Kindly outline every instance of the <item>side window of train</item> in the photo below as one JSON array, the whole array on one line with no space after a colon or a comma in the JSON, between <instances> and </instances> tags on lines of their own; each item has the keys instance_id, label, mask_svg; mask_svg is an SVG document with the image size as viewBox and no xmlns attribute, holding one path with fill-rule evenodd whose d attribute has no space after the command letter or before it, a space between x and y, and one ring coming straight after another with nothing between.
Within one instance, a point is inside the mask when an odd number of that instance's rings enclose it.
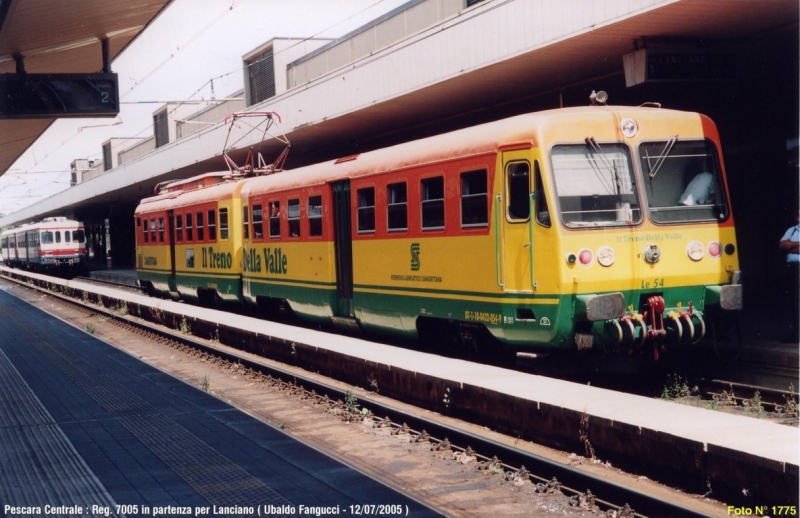
<instances>
[{"instance_id":1,"label":"side window of train","mask_svg":"<svg viewBox=\"0 0 800 518\"><path fill-rule=\"evenodd\" d=\"M543 185L541 173L538 160L534 164L535 199L536 222L545 227L551 227L551 220L546 197Z\"/></svg>"},{"instance_id":2,"label":"side window of train","mask_svg":"<svg viewBox=\"0 0 800 518\"><path fill-rule=\"evenodd\" d=\"M516 222L527 221L530 216L530 203L529 199L530 189L530 167L528 162L515 162L507 164L506 169L507 180L506 185L508 190L507 195L507 217L509 221Z\"/></svg>"},{"instance_id":3,"label":"side window of train","mask_svg":"<svg viewBox=\"0 0 800 518\"><path fill-rule=\"evenodd\" d=\"M253 239L263 239L263 227L262 204L254 204L252 210L253 234Z\"/></svg>"},{"instance_id":4,"label":"side window of train","mask_svg":"<svg viewBox=\"0 0 800 518\"><path fill-rule=\"evenodd\" d=\"M278 238L281 236L280 227L280 202L274 201L269 203L269 234L270 238Z\"/></svg>"},{"instance_id":5,"label":"side window of train","mask_svg":"<svg viewBox=\"0 0 800 518\"><path fill-rule=\"evenodd\" d=\"M243 206L242 211L243 236L243 239L249 239L249 206ZM260 212L260 205L259 210Z\"/></svg>"},{"instance_id":6,"label":"side window of train","mask_svg":"<svg viewBox=\"0 0 800 518\"><path fill-rule=\"evenodd\" d=\"M488 205L487 172L486 170L473 171L465 172L460 175L461 183L461 223L462 227L476 227L488 225Z\"/></svg>"},{"instance_id":7,"label":"side window of train","mask_svg":"<svg viewBox=\"0 0 800 518\"><path fill-rule=\"evenodd\" d=\"M288 202L288 212L287 216L289 227L289 236L294 237L300 237L300 199L290 199Z\"/></svg>"},{"instance_id":8,"label":"side window of train","mask_svg":"<svg viewBox=\"0 0 800 518\"><path fill-rule=\"evenodd\" d=\"M158 222L159 242L164 242L164 219L165 218L161 217L158 220Z\"/></svg>"},{"instance_id":9,"label":"side window of train","mask_svg":"<svg viewBox=\"0 0 800 518\"><path fill-rule=\"evenodd\" d=\"M421 202L422 228L426 230L435 229L445 229L444 208L444 178L440 176L421 180Z\"/></svg>"},{"instance_id":10,"label":"side window of train","mask_svg":"<svg viewBox=\"0 0 800 518\"><path fill-rule=\"evenodd\" d=\"M151 218L149 228L150 226L150 241L153 243L157 242L156 241L156 220Z\"/></svg>"},{"instance_id":11,"label":"side window of train","mask_svg":"<svg viewBox=\"0 0 800 518\"><path fill-rule=\"evenodd\" d=\"M228 208L220 208L219 213L220 238L223 240L227 240L229 236Z\"/></svg>"},{"instance_id":12,"label":"side window of train","mask_svg":"<svg viewBox=\"0 0 800 518\"><path fill-rule=\"evenodd\" d=\"M186 212L186 238L189 242L193 241L193 217L192 213Z\"/></svg>"},{"instance_id":13,"label":"side window of train","mask_svg":"<svg viewBox=\"0 0 800 518\"><path fill-rule=\"evenodd\" d=\"M310 236L322 236L322 197L318 195L316 196L310 196L308 199L308 211L309 233Z\"/></svg>"},{"instance_id":14,"label":"side window of train","mask_svg":"<svg viewBox=\"0 0 800 518\"><path fill-rule=\"evenodd\" d=\"M216 211L212 209L207 212L208 219L207 223L208 227L209 240L214 241L217 239L216 232ZM228 210L223 208L220 212L223 210Z\"/></svg>"},{"instance_id":15,"label":"side window of train","mask_svg":"<svg viewBox=\"0 0 800 518\"><path fill-rule=\"evenodd\" d=\"M196 225L197 237L198 241L204 241L204 216L203 212L198 212L196 215Z\"/></svg>"},{"instance_id":16,"label":"side window of train","mask_svg":"<svg viewBox=\"0 0 800 518\"><path fill-rule=\"evenodd\" d=\"M357 204L358 233L374 233L375 229L375 190L373 186L368 188L358 189L357 194Z\"/></svg>"},{"instance_id":17,"label":"side window of train","mask_svg":"<svg viewBox=\"0 0 800 518\"><path fill-rule=\"evenodd\" d=\"M175 215L176 242L183 242L183 225L182 223L183 219L183 215Z\"/></svg>"},{"instance_id":18,"label":"side window of train","mask_svg":"<svg viewBox=\"0 0 800 518\"><path fill-rule=\"evenodd\" d=\"M71 234L69 230L68 230L64 232L64 242L66 243L70 243L71 241Z\"/></svg>"},{"instance_id":19,"label":"side window of train","mask_svg":"<svg viewBox=\"0 0 800 518\"><path fill-rule=\"evenodd\" d=\"M387 218L389 231L396 231L407 230L407 187L405 182L390 184L387 187Z\"/></svg>"},{"instance_id":20,"label":"side window of train","mask_svg":"<svg viewBox=\"0 0 800 518\"><path fill-rule=\"evenodd\" d=\"M61 243L61 231L56 231L55 234L56 239L56 243Z\"/></svg>"}]
</instances>

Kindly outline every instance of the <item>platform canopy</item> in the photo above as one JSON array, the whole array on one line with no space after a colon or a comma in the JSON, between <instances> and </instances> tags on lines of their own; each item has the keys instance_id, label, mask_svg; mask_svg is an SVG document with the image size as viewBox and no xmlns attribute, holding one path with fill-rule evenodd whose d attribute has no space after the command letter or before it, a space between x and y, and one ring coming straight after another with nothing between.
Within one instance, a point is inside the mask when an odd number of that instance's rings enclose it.
<instances>
[{"instance_id":1,"label":"platform canopy","mask_svg":"<svg viewBox=\"0 0 800 518\"><path fill-rule=\"evenodd\" d=\"M103 71L103 40L108 40L107 59L112 62L173 0L127 0L123 2L98 0L75 0L65 1L43 0L0 0L0 74L17 74L21 67L28 74L95 74ZM45 117L32 118L19 117L11 119L0 119L0 176L4 173L49 126L56 119Z\"/></svg>"}]
</instances>

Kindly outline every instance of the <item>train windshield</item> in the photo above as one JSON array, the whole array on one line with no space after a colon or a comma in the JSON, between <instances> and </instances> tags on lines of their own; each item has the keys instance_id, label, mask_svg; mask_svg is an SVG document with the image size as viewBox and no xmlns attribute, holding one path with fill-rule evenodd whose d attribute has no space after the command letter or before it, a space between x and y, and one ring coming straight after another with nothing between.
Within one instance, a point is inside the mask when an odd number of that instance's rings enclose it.
<instances>
[{"instance_id":1,"label":"train windshield","mask_svg":"<svg viewBox=\"0 0 800 518\"><path fill-rule=\"evenodd\" d=\"M73 241L79 243L83 243L85 240L85 231L83 230L75 230L77 231L72 231L72 235Z\"/></svg>"},{"instance_id":2,"label":"train windshield","mask_svg":"<svg viewBox=\"0 0 800 518\"><path fill-rule=\"evenodd\" d=\"M553 147L551 152L552 164L562 221L568 228L591 227L617 225L632 225L642 221L641 209L628 147L618 143L606 143L600 144L590 137L582 144L557 145Z\"/></svg>"},{"instance_id":3,"label":"train windshield","mask_svg":"<svg viewBox=\"0 0 800 518\"><path fill-rule=\"evenodd\" d=\"M675 223L691 221L723 220L729 216L721 178L718 158L715 147L710 141L681 141L674 137L668 140L640 143L639 152L644 187L651 219L658 223Z\"/></svg>"},{"instance_id":4,"label":"train windshield","mask_svg":"<svg viewBox=\"0 0 800 518\"><path fill-rule=\"evenodd\" d=\"M52 231L46 231L41 233L41 243L44 244L52 244L54 241L54 235Z\"/></svg>"}]
</instances>

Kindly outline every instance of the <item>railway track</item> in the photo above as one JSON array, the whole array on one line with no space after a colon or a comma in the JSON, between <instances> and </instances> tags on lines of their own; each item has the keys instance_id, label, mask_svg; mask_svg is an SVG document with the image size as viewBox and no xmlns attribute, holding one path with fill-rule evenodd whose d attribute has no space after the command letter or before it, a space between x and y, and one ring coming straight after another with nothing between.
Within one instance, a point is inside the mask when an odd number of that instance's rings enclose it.
<instances>
[{"instance_id":1,"label":"railway track","mask_svg":"<svg viewBox=\"0 0 800 518\"><path fill-rule=\"evenodd\" d=\"M634 489L501 443L463 429L394 406L369 397L361 396L357 403L353 402L351 393L323 380L313 379L263 362L251 360L244 355L211 341L202 340L122 314L117 311L71 298L62 294L43 290L71 305L99 315L130 332L145 335L161 344L202 356L208 362L215 364L221 369L235 369L243 375L259 382L281 387L300 398L327 405L344 415L353 417L374 416L378 426L392 428L393 433L408 434L414 442L424 441L430 443L432 449L452 451L455 457L474 457L476 465L489 472L499 473L509 481L530 481L540 493L560 493L566 495L577 511L592 508L619 517L646 516L707 516L695 510Z\"/></svg>"}]
</instances>

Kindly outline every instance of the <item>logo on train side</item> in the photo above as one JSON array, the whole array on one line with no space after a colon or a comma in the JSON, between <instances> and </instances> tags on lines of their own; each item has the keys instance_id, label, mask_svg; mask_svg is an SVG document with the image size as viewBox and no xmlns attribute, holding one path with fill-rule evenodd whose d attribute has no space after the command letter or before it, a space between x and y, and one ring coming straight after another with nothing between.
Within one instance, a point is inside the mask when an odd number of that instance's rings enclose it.
<instances>
[{"instance_id":1,"label":"logo on train side","mask_svg":"<svg viewBox=\"0 0 800 518\"><path fill-rule=\"evenodd\" d=\"M412 243L410 248L411 258L411 271L419 271L421 266L420 255L420 247L419 243Z\"/></svg>"},{"instance_id":2,"label":"logo on train side","mask_svg":"<svg viewBox=\"0 0 800 518\"><path fill-rule=\"evenodd\" d=\"M260 255L255 248L251 248L243 250L243 267L245 272L249 272L258 273L262 272L262 262L267 273L286 275L288 272L288 258L283 253L282 248L263 248Z\"/></svg>"}]
</instances>

